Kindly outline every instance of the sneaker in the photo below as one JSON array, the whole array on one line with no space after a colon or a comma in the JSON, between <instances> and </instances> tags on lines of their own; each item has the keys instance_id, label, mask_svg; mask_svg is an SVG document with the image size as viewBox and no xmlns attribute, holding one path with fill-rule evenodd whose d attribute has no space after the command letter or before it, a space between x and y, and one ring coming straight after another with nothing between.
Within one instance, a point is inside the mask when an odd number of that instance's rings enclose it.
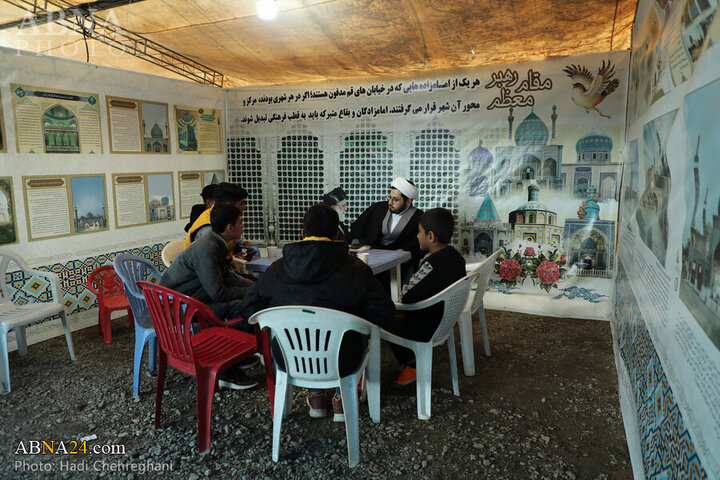
<instances>
[{"instance_id":1,"label":"sneaker","mask_svg":"<svg viewBox=\"0 0 720 480\"><path fill-rule=\"evenodd\" d=\"M239 363L238 366L241 370L248 370L253 368L259 364L260 363L260 359L257 355L253 355L249 357L248 357Z\"/></svg>"},{"instance_id":2,"label":"sneaker","mask_svg":"<svg viewBox=\"0 0 720 480\"><path fill-rule=\"evenodd\" d=\"M325 395L324 391L320 391L314 392L309 391L308 393L306 402L309 407L309 416L312 418L323 418L327 416Z\"/></svg>"},{"instance_id":3,"label":"sneaker","mask_svg":"<svg viewBox=\"0 0 720 480\"><path fill-rule=\"evenodd\" d=\"M333 415L333 422L345 422L344 409L343 411L342 397L337 393L332 397Z\"/></svg>"},{"instance_id":4,"label":"sneaker","mask_svg":"<svg viewBox=\"0 0 720 480\"><path fill-rule=\"evenodd\" d=\"M223 373L219 378L218 383L220 387L238 390L243 390L252 388L258 385L257 381L249 377L239 369L232 369Z\"/></svg>"},{"instance_id":5,"label":"sneaker","mask_svg":"<svg viewBox=\"0 0 720 480\"><path fill-rule=\"evenodd\" d=\"M393 387L400 387L408 385L416 381L416 368L407 366L405 366L398 377L393 383Z\"/></svg>"}]
</instances>

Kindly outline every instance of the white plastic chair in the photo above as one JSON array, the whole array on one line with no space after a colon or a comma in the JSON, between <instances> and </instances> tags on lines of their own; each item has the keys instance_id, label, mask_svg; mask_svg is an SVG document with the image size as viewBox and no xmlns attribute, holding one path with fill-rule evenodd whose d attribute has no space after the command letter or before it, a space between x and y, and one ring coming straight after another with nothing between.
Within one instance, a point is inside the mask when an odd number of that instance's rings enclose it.
<instances>
[{"instance_id":1,"label":"white plastic chair","mask_svg":"<svg viewBox=\"0 0 720 480\"><path fill-rule=\"evenodd\" d=\"M437 294L425 300L412 304L395 303L396 311L414 311L421 310L436 304L443 303L444 307L442 317L435 332L428 342L420 342L406 339L381 329L381 338L410 349L414 352L416 360L417 378L417 404L418 418L422 420L430 420L431 412L432 356L433 348L447 342L449 355L453 390L454 395L459 396L459 390L455 346L453 330L467 302L473 278L465 276Z\"/></svg>"},{"instance_id":2,"label":"white plastic chair","mask_svg":"<svg viewBox=\"0 0 720 480\"><path fill-rule=\"evenodd\" d=\"M471 293L465 308L458 323L463 360L464 374L467 376L475 376L474 349L472 323L472 315L477 312L478 314L483 337L485 355L490 357L490 346L483 303L483 298L489 282L490 277L494 269L496 259L502 250L497 250L466 275L474 278L473 282L475 289Z\"/></svg>"},{"instance_id":3,"label":"white plastic chair","mask_svg":"<svg viewBox=\"0 0 720 480\"><path fill-rule=\"evenodd\" d=\"M49 283L52 295L51 301L26 303L21 305L14 303L5 283L1 281L0 312L0 361L1 365L0 378L2 382L2 394L11 392L8 354L7 333L11 330L15 329L19 356L27 354L26 326L32 323L54 315L60 314L71 359L75 362L75 357L71 335L62 301L62 297L59 278L53 273L31 269L27 263L19 256L7 250L0 250L0 278L4 279L8 270L9 263L14 262L27 276L43 278Z\"/></svg>"},{"instance_id":4,"label":"white plastic chair","mask_svg":"<svg viewBox=\"0 0 720 480\"><path fill-rule=\"evenodd\" d=\"M375 422L379 422L379 328L360 318L347 313L327 308L295 305L270 308L259 312L250 317L249 324L259 324L261 328L268 328L282 351L286 371L277 370L274 402L272 459L277 463L279 456L279 448L282 419L288 416L292 408L292 386L320 389L340 387L345 418L349 465L355 467L359 460L358 405L358 383L364 371L368 367L367 379L371 416ZM342 337L348 331L355 331L370 336L369 347L356 371L344 377L340 377L338 362Z\"/></svg>"},{"instance_id":5,"label":"white plastic chair","mask_svg":"<svg viewBox=\"0 0 720 480\"><path fill-rule=\"evenodd\" d=\"M164 265L167 267L180 255L184 249L184 239L177 239L170 242L164 246L161 253L161 257Z\"/></svg>"}]
</instances>

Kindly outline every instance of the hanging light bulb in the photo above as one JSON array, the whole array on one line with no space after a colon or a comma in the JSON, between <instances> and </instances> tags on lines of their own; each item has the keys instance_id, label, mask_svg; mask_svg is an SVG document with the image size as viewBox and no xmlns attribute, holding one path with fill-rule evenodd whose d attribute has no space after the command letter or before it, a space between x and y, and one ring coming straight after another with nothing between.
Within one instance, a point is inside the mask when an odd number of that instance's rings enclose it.
<instances>
[{"instance_id":1,"label":"hanging light bulb","mask_svg":"<svg viewBox=\"0 0 720 480\"><path fill-rule=\"evenodd\" d=\"M258 17L265 20L273 20L277 15L277 0L257 0L256 4Z\"/></svg>"}]
</instances>

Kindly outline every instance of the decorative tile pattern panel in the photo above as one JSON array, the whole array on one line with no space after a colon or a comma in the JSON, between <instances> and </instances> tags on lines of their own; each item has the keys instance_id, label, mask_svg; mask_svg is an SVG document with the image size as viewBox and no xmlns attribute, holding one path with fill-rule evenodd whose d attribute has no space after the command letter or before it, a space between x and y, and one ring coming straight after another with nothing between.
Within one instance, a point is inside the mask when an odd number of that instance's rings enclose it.
<instances>
[{"instance_id":1,"label":"decorative tile pattern panel","mask_svg":"<svg viewBox=\"0 0 720 480\"><path fill-rule=\"evenodd\" d=\"M340 153L340 185L348 195L348 209L346 215L346 224L350 224L371 204L386 198L393 175L392 134L380 132L372 125L368 123L362 123L358 128L347 135L342 136L342 149Z\"/></svg>"},{"instance_id":2,"label":"decorative tile pattern panel","mask_svg":"<svg viewBox=\"0 0 720 480\"><path fill-rule=\"evenodd\" d=\"M262 162L260 146L257 138L231 129L231 136L227 139L228 181L239 184L248 191L249 196L246 209L243 213L244 235L249 241L260 242L265 241L265 221L263 213L263 207L266 203L263 194Z\"/></svg>"},{"instance_id":3,"label":"decorative tile pattern panel","mask_svg":"<svg viewBox=\"0 0 720 480\"><path fill-rule=\"evenodd\" d=\"M117 254L131 254L141 256L151 261L161 273L166 269L161 258L161 252L166 243L139 247L66 262L37 267L37 270L54 272L60 279L66 315L97 307L96 296L87 288L87 277L95 269L103 265L110 264ZM45 278L27 275L23 271L7 272L5 279L12 301L18 304L23 304L36 301L49 301L51 297L50 284Z\"/></svg>"},{"instance_id":4,"label":"decorative tile pattern panel","mask_svg":"<svg viewBox=\"0 0 720 480\"><path fill-rule=\"evenodd\" d=\"M650 336L621 262L618 262L618 270L616 294L613 319L616 325L618 347L634 391L634 402L637 412L641 447L646 479L706 479L707 475L698 456L692 439L686 427L663 368Z\"/></svg>"},{"instance_id":5,"label":"decorative tile pattern panel","mask_svg":"<svg viewBox=\"0 0 720 480\"><path fill-rule=\"evenodd\" d=\"M459 138L449 130L433 124L429 129L423 130L414 137L413 148L410 153L410 179L417 185L419 192L419 197L413 204L422 210L426 210L437 207L447 208L453 215L457 225L459 213L458 199L460 180L460 167ZM457 244L460 238L456 228L453 238L453 243Z\"/></svg>"}]
</instances>

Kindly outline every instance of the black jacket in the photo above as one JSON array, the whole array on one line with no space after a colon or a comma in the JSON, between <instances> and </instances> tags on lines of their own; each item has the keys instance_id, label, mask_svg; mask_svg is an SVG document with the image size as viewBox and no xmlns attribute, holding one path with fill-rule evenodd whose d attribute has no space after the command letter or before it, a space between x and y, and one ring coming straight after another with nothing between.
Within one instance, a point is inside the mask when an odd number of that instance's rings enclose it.
<instances>
[{"instance_id":1,"label":"black jacket","mask_svg":"<svg viewBox=\"0 0 720 480\"><path fill-rule=\"evenodd\" d=\"M448 246L428 256L422 263L419 269L412 277L409 283L403 287L402 302L406 304L415 303L431 297L440 292L466 275L465 260L459 252L452 246ZM443 304L438 304L422 310L407 312L408 318L422 318L433 326L432 331L436 327L441 318L443 310Z\"/></svg>"},{"instance_id":2,"label":"black jacket","mask_svg":"<svg viewBox=\"0 0 720 480\"><path fill-rule=\"evenodd\" d=\"M388 209L388 204L385 200L373 204L369 207L355 220L351 226L350 232L351 239L358 239L362 245L369 245L375 248L391 250L402 249L410 252L412 256L412 263L415 264L423 257L424 253L420 249L417 238L419 221L420 216L423 212L419 209L416 210L396 241L387 245L382 245L382 224Z\"/></svg>"},{"instance_id":3,"label":"black jacket","mask_svg":"<svg viewBox=\"0 0 720 480\"><path fill-rule=\"evenodd\" d=\"M356 315L381 326L394 317L394 305L388 294L374 277L370 268L356 257L349 255L347 246L344 242L332 241L302 241L285 245L283 249L283 257L274 262L252 287L245 293L243 304L243 314L246 319L258 311L275 306L292 305L308 305L332 308Z\"/></svg>"},{"instance_id":4,"label":"black jacket","mask_svg":"<svg viewBox=\"0 0 720 480\"><path fill-rule=\"evenodd\" d=\"M374 324L385 326L392 320L395 314L394 304L378 280L374 278L371 269L357 258L348 254L348 246L342 241L302 241L285 245L283 249L283 257L274 262L259 279L246 293L243 299L242 310L243 316L247 319L253 314L265 308L288 305L307 305L332 308L358 316ZM340 374L344 376L355 370L367 346L367 337L349 331L342 340L339 366ZM274 359L280 369L285 370L284 361L274 341L271 345Z\"/></svg>"}]
</instances>

